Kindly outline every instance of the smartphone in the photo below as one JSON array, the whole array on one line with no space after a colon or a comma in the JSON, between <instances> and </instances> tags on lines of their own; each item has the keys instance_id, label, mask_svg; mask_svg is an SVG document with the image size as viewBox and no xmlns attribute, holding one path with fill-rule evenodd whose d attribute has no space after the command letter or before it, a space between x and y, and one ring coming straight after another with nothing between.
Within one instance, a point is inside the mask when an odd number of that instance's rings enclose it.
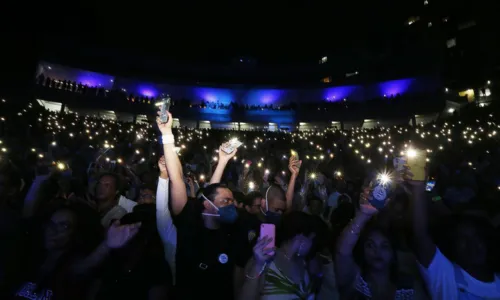
<instances>
[{"instance_id":1,"label":"smartphone","mask_svg":"<svg viewBox=\"0 0 500 300\"><path fill-rule=\"evenodd\" d=\"M263 223L260 227L260 234L259 236L261 239L265 237L272 238L272 241L265 247L263 248L274 248L275 246L275 237L276 233L275 230L275 226L274 224ZM274 252L270 254L274 256Z\"/></svg>"},{"instance_id":2,"label":"smartphone","mask_svg":"<svg viewBox=\"0 0 500 300\"><path fill-rule=\"evenodd\" d=\"M368 196L368 201L371 205L379 210L385 207L386 202L389 194L389 190L388 186L381 184L375 184L371 190L370 188L370 192Z\"/></svg>"},{"instance_id":3,"label":"smartphone","mask_svg":"<svg viewBox=\"0 0 500 300\"><path fill-rule=\"evenodd\" d=\"M299 156L297 152L296 151L292 149L291 152L291 156L295 158L297 160L299 160Z\"/></svg>"},{"instance_id":4,"label":"smartphone","mask_svg":"<svg viewBox=\"0 0 500 300\"><path fill-rule=\"evenodd\" d=\"M163 123L167 123L168 121L168 113L170 108L171 100L170 96L166 95L162 95L161 98L161 100L156 104L160 106L160 121Z\"/></svg>"},{"instance_id":5,"label":"smartphone","mask_svg":"<svg viewBox=\"0 0 500 300\"><path fill-rule=\"evenodd\" d=\"M434 180L431 180L426 183L426 188L425 188L427 192L431 192L434 188L436 183Z\"/></svg>"},{"instance_id":6,"label":"smartphone","mask_svg":"<svg viewBox=\"0 0 500 300\"><path fill-rule=\"evenodd\" d=\"M425 176L425 172L426 158L425 153L419 150L412 150L412 152L411 153L409 149L407 156L407 163L409 167L410 171L413 175L412 181L413 180L419 181L423 181L426 179ZM412 153L411 155L409 154Z\"/></svg>"},{"instance_id":7,"label":"smartphone","mask_svg":"<svg viewBox=\"0 0 500 300\"><path fill-rule=\"evenodd\" d=\"M395 157L393 160L393 164L396 171L400 172L403 171L404 167L407 163L407 159L404 157Z\"/></svg>"},{"instance_id":8,"label":"smartphone","mask_svg":"<svg viewBox=\"0 0 500 300\"><path fill-rule=\"evenodd\" d=\"M222 148L222 152L223 151L228 154L232 153L233 151L242 145L242 144L243 143L236 139L233 139L228 142L230 144Z\"/></svg>"}]
</instances>

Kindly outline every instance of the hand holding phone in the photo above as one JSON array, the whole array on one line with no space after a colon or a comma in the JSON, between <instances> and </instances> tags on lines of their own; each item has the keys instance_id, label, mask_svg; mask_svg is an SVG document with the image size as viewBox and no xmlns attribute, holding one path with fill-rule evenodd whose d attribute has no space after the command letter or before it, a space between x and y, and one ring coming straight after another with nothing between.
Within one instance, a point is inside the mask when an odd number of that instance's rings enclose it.
<instances>
[{"instance_id":1,"label":"hand holding phone","mask_svg":"<svg viewBox=\"0 0 500 300\"><path fill-rule=\"evenodd\" d=\"M419 150L413 149L409 149L406 156L407 160L407 164L409 168L409 170L413 175L414 176L410 179L412 180L417 181L424 181L426 178L425 174L426 158L425 153Z\"/></svg>"},{"instance_id":2,"label":"hand holding phone","mask_svg":"<svg viewBox=\"0 0 500 300\"><path fill-rule=\"evenodd\" d=\"M270 261L275 254L274 248L275 244L275 228L274 224L264 224L266 223L262 224L261 223L259 239L253 248L253 254L256 265L261 266L264 268L267 262Z\"/></svg>"},{"instance_id":3,"label":"hand holding phone","mask_svg":"<svg viewBox=\"0 0 500 300\"><path fill-rule=\"evenodd\" d=\"M236 139L231 139L231 140L226 143L225 143L222 145L221 150L227 154L230 154L242 145L242 144L243 143Z\"/></svg>"},{"instance_id":4,"label":"hand holding phone","mask_svg":"<svg viewBox=\"0 0 500 300\"><path fill-rule=\"evenodd\" d=\"M171 102L171 100L170 96L166 95L162 95L162 97L161 99L156 105L160 106L160 115L159 115L161 123L167 123L168 121L168 114Z\"/></svg>"}]
</instances>

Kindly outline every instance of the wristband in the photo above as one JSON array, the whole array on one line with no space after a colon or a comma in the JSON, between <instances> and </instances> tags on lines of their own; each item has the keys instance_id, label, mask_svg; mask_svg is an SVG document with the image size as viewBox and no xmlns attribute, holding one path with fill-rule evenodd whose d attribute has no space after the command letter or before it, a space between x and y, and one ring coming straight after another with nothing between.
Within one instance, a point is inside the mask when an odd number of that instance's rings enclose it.
<instances>
[{"instance_id":1,"label":"wristband","mask_svg":"<svg viewBox=\"0 0 500 300\"><path fill-rule=\"evenodd\" d=\"M267 261L262 267L259 272L256 276L250 276L247 272L245 275L246 278L252 280L259 278L265 270L265 269L267 265Z\"/></svg>"},{"instance_id":2,"label":"wristband","mask_svg":"<svg viewBox=\"0 0 500 300\"><path fill-rule=\"evenodd\" d=\"M173 135L172 134L168 134L166 135L162 135L162 139L161 137L162 143L164 145L171 144L175 144L175 140Z\"/></svg>"}]
</instances>

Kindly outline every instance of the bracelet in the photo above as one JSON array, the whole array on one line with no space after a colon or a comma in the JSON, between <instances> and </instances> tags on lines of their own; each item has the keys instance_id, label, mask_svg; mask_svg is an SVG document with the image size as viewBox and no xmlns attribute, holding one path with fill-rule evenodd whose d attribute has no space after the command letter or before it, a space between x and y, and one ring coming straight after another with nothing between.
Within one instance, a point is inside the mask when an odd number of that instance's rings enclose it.
<instances>
[{"instance_id":1,"label":"bracelet","mask_svg":"<svg viewBox=\"0 0 500 300\"><path fill-rule=\"evenodd\" d=\"M162 135L162 139L161 137L162 143L164 145L171 144L175 144L175 140L173 135L172 134L168 134L166 135Z\"/></svg>"},{"instance_id":2,"label":"bracelet","mask_svg":"<svg viewBox=\"0 0 500 300\"><path fill-rule=\"evenodd\" d=\"M247 272L245 275L246 278L252 280L256 279L260 277L264 271L267 265L267 262L266 262L261 269L258 274L254 277L250 276Z\"/></svg>"}]
</instances>

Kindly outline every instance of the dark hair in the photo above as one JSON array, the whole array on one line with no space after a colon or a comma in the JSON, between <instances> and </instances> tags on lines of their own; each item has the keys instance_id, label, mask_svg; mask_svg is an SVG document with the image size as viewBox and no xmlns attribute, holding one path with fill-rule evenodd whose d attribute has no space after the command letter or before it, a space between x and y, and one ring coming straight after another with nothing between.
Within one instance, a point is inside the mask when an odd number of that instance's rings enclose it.
<instances>
[{"instance_id":1,"label":"dark hair","mask_svg":"<svg viewBox=\"0 0 500 300\"><path fill-rule=\"evenodd\" d=\"M360 237L355 247L354 252L355 259L360 267L362 275L366 271L367 267L367 263L365 260L364 245L369 236L373 233L377 232L381 234L386 237L389 241L393 254L392 260L389 267L390 269L390 276L393 283L398 283L398 274L399 270L397 258L396 245L389 232L384 228L378 225L375 219L371 221L367 223L367 224L361 233Z\"/></svg>"},{"instance_id":2,"label":"dark hair","mask_svg":"<svg viewBox=\"0 0 500 300\"><path fill-rule=\"evenodd\" d=\"M220 183L214 183L216 184L211 184L204 188L203 187L202 193L206 198L213 202L218 192L216 191L220 188L229 188L225 185ZM204 200L203 198L202 201Z\"/></svg>"},{"instance_id":3,"label":"dark hair","mask_svg":"<svg viewBox=\"0 0 500 300\"><path fill-rule=\"evenodd\" d=\"M282 188L280 186L275 184L271 184L269 188L266 191L267 195L267 199L268 201L272 201L277 200L286 201L286 195Z\"/></svg>"},{"instance_id":4,"label":"dark hair","mask_svg":"<svg viewBox=\"0 0 500 300\"><path fill-rule=\"evenodd\" d=\"M497 234L494 228L488 220L483 217L472 215L461 214L459 215L453 215L448 221L449 223L447 228L452 229L446 234L442 233L443 235L441 240L443 244L439 249L443 248L443 252L450 256L452 261L456 261L454 243L458 237L458 229L463 226L469 226L474 228L479 236L482 238L487 248L488 262L497 266L498 262L496 255L498 247L497 240Z\"/></svg>"},{"instance_id":5,"label":"dark hair","mask_svg":"<svg viewBox=\"0 0 500 300\"><path fill-rule=\"evenodd\" d=\"M44 221L47 222L56 211L66 210L70 211L76 218L76 225L74 234L76 244L74 246L77 251L88 252L92 251L101 241L104 236L99 214L92 208L86 204L78 202L73 202L69 204L63 204L55 208L45 216Z\"/></svg>"},{"instance_id":6,"label":"dark hair","mask_svg":"<svg viewBox=\"0 0 500 300\"><path fill-rule=\"evenodd\" d=\"M248 206L252 206L253 205L253 201L258 198L262 198L264 197L261 193L257 191L253 191L253 192L248 193L245 198L244 204Z\"/></svg>"},{"instance_id":7,"label":"dark hair","mask_svg":"<svg viewBox=\"0 0 500 300\"><path fill-rule=\"evenodd\" d=\"M117 191L120 192L122 191L122 185L123 183L121 179L120 175L110 172L103 172L105 173L100 173L97 177L96 186L97 188L97 185L102 178L108 176L114 178L115 182L115 186Z\"/></svg>"},{"instance_id":8,"label":"dark hair","mask_svg":"<svg viewBox=\"0 0 500 300\"><path fill-rule=\"evenodd\" d=\"M287 241L298 235L302 234L306 236L310 235L314 230L314 221L312 216L300 211L293 211L283 215L281 222L277 229L276 240L278 247Z\"/></svg>"},{"instance_id":9,"label":"dark hair","mask_svg":"<svg viewBox=\"0 0 500 300\"><path fill-rule=\"evenodd\" d=\"M51 273L47 274L36 283L38 291L45 288L48 283L53 280L57 273L64 269L65 265L69 263L75 256L87 255L96 248L99 243L103 240L104 232L100 222L100 218L96 211L87 205L80 203L72 203L58 206L37 220L37 224L47 224L54 213L63 210L69 211L75 216L76 222L74 231L72 235L73 243L70 249L60 257ZM18 252L13 260L6 277L8 281L5 285L8 289L16 288L25 280L24 276L33 272L37 272L36 268L39 268L43 262L46 254L44 247L44 232L45 226L37 226L30 236L34 238L29 241L30 245L25 246Z\"/></svg>"}]
</instances>

